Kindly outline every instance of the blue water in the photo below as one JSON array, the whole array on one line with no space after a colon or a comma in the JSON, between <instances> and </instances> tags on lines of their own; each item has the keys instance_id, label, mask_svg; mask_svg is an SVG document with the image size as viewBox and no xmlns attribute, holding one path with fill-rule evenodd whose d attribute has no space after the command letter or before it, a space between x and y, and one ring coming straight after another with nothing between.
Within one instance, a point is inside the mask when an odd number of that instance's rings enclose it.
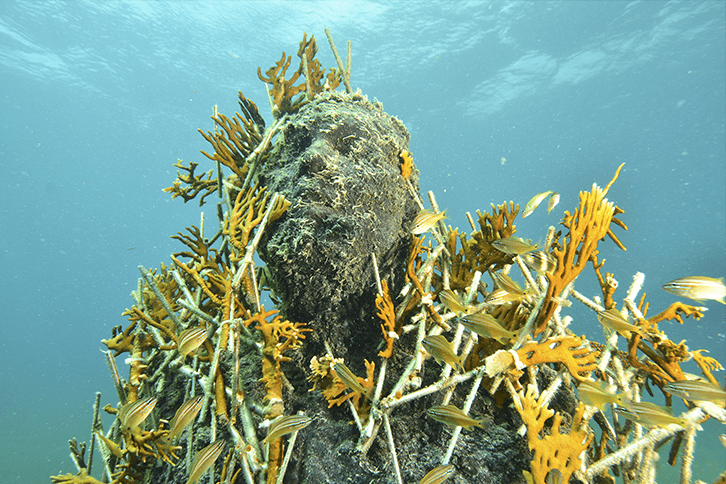
<instances>
[{"instance_id":1,"label":"blue water","mask_svg":"<svg viewBox=\"0 0 726 484\"><path fill-rule=\"evenodd\" d=\"M94 392L102 391L102 404L117 402L100 350L112 327L126 322L120 313L131 304L140 264L155 268L180 246L168 236L199 221L199 207L171 200L161 189L173 183L177 158L206 163L199 150L209 148L195 129L211 129L212 106L229 115L235 111L238 88L267 112L264 87L255 70L271 66L283 50L294 54L304 31L317 35L323 65L334 65L322 30L328 25L341 48L347 38L353 41L352 83L407 124L423 190L433 190L455 225L470 233L464 214L508 200L523 204L536 193L551 189L562 193L561 204L549 218L543 207L517 224L519 235L538 240L565 210L576 208L578 191L608 183L619 163L627 163L608 197L624 209L629 231L615 230L629 251L623 253L607 240L599 252L624 289L637 270L646 273L645 290L654 315L676 299L659 288L670 279L691 275L726 276L725 4L721 2L473 2L291 2L50 2L5 0L0 7L0 347L0 431L0 482L48 482L49 474L74 471L65 442L72 437L88 441ZM705 348L726 364L725 307L711 300L706 317L697 322L660 324L673 341L687 339L690 349ZM725 426L709 420L697 437L695 477L711 483L725 468L726 451L715 437ZM575 332L596 335L597 323L591 314L573 306ZM597 294L593 277L578 279L578 289L589 296ZM661 457L660 483L676 479ZM686 363L685 371L698 372L693 363Z\"/></svg>"}]
</instances>

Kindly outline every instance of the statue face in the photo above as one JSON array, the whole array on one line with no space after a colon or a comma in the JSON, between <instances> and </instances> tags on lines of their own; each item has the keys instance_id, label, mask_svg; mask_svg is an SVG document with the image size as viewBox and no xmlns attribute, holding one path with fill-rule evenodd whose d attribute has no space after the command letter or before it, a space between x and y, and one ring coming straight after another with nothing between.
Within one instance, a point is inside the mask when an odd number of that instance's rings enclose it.
<instances>
[{"instance_id":1,"label":"statue face","mask_svg":"<svg viewBox=\"0 0 726 484\"><path fill-rule=\"evenodd\" d=\"M356 99L337 93L329 97L311 102L291 117L278 139L261 176L261 183L268 186L268 190L281 192L292 204L287 213L266 232L266 238L260 252L274 274L279 297L290 310L301 310L300 319L309 321L326 311L336 312L337 308L359 306L361 293L375 288L375 276L372 269L371 252L376 254L382 277L392 283L401 276L410 238L410 225L418 209L401 174L399 154L408 147L408 133L400 122L360 96ZM414 169L412 182L416 188L418 172ZM376 311L372 302L369 309Z\"/></svg>"}]
</instances>

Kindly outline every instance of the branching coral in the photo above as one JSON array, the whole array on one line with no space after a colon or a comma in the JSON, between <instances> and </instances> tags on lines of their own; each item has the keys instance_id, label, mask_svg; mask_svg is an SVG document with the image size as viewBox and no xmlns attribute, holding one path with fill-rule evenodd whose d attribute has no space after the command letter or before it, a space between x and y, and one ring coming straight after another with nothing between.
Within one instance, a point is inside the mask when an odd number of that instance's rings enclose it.
<instances>
[{"instance_id":1,"label":"branching coral","mask_svg":"<svg viewBox=\"0 0 726 484\"><path fill-rule=\"evenodd\" d=\"M216 161L231 169L240 181L244 179L248 169L247 158L262 141L262 132L264 128L264 122L255 104L245 98L243 94L239 92L239 104L243 114L236 113L231 119L220 113L212 117L219 130L215 129L215 133L199 131L206 140L211 144L215 151L212 156L204 151L201 152L211 160Z\"/></svg>"},{"instance_id":2,"label":"branching coral","mask_svg":"<svg viewBox=\"0 0 726 484\"><path fill-rule=\"evenodd\" d=\"M527 434L529 447L533 455L531 470L533 481L537 484L545 484L546 480L549 473L557 469L561 475L561 482L566 483L574 471L579 469L581 464L580 454L587 449L595 436L582 426L585 407L581 402L573 415L569 433L561 433L560 428L563 418L561 414L549 409L544 400L544 393L535 396L534 386L529 385L526 394L520 393L519 402L515 399L515 406L527 427ZM540 436L546 422L551 416L555 416L549 434Z\"/></svg>"},{"instance_id":3,"label":"branching coral","mask_svg":"<svg viewBox=\"0 0 726 484\"><path fill-rule=\"evenodd\" d=\"M266 189L255 185L253 188L242 190L237 195L231 215L225 222L223 233L229 237L230 243L236 250L231 259L233 263L239 262L245 255L250 238L251 231L260 224L263 219L269 200L269 193L265 193ZM272 223L282 215L290 207L290 202L279 196L272 210L268 222Z\"/></svg>"},{"instance_id":4,"label":"branching coral","mask_svg":"<svg viewBox=\"0 0 726 484\"><path fill-rule=\"evenodd\" d=\"M201 193L202 195L199 200L199 207L205 204L205 198L217 191L218 187L218 182L216 178L212 178L214 170L212 169L205 173L198 175L194 173L199 164L191 161L188 167L182 164L182 160L178 160L174 166L187 173L177 172L177 178L171 186L162 190L172 194L172 199L179 197L183 199L185 203L195 198ZM181 186L185 184L188 186Z\"/></svg>"},{"instance_id":5,"label":"branching coral","mask_svg":"<svg viewBox=\"0 0 726 484\"><path fill-rule=\"evenodd\" d=\"M332 70L325 77L325 69L321 69L321 65L315 57L317 46L313 35L309 41L306 33L300 43L297 55L300 59L300 63L298 69L286 78L287 71L291 64L292 56L286 56L284 51L280 60L272 67L266 71L264 77L258 67L258 78L270 85L270 96L274 106L273 113L276 117L281 114L293 112L322 92L325 88L333 90L338 87L342 78L339 72ZM300 84L295 85L302 74L304 79ZM296 98L301 93L305 95Z\"/></svg>"},{"instance_id":6,"label":"branching coral","mask_svg":"<svg viewBox=\"0 0 726 484\"><path fill-rule=\"evenodd\" d=\"M329 407L335 405L339 406L348 400L352 401L354 407L358 416L365 419L370 408L370 401L366 400L374 384L374 378L375 364L366 360L365 364L367 372L365 378L355 377L365 392L352 390L341 379L332 368L337 363L343 363L342 359L326 355L320 358L314 357L310 363L311 375L307 378L314 384L311 390L319 390L329 403Z\"/></svg>"},{"instance_id":7,"label":"branching coral","mask_svg":"<svg viewBox=\"0 0 726 484\"><path fill-rule=\"evenodd\" d=\"M243 324L247 328L259 330L263 337L262 360L262 377L266 390L265 400L269 403L265 412L265 417L270 420L284 414L283 393L283 376L281 362L290 361L289 357L284 355L285 352L299 348L305 338L305 333L312 329L304 328L304 324L283 321L275 309L267 312L262 311L245 320ZM279 439L269 444L268 455L268 482L275 482L277 471L282 464L282 445ZM275 317L270 321L266 320L271 316Z\"/></svg>"},{"instance_id":8,"label":"branching coral","mask_svg":"<svg viewBox=\"0 0 726 484\"><path fill-rule=\"evenodd\" d=\"M451 274L450 288L460 290L469 286L476 271L499 270L504 266L513 262L513 257L500 251L492 245L493 241L509 237L516 233L516 228L513 222L519 211L519 206L512 203L496 206L492 203L492 213L477 211L479 230L474 231L468 239L465 233L459 234L457 228L448 232L447 247L450 254L454 254L451 259ZM460 249L456 251L457 237L461 245Z\"/></svg>"},{"instance_id":9,"label":"branching coral","mask_svg":"<svg viewBox=\"0 0 726 484\"><path fill-rule=\"evenodd\" d=\"M390 459L387 465L398 483L419 479L417 466L399 465L395 428L399 415L415 423L424 405L454 405L468 413L476 401L482 403L474 413L489 411L491 400L503 407L510 396L524 422L532 458L528 472L536 483L568 478L579 469L585 472L575 477L590 479L613 467L626 479L654 480L655 449L679 431L670 454L683 456L683 479L688 481L697 425L706 416L726 422L726 412L706 402L690 402L683 429L655 429L644 435L637 422L610 420L598 410L593 417L604 431L597 445L587 423L596 409L577 402L571 423L566 422L559 393L574 398L569 381L591 381L620 393L633 407L652 381L666 393L666 383L687 378L680 366L691 358L711 382L718 383L711 372L722 369L720 362L669 338L656 327L660 321L703 317L703 308L676 303L649 319L644 297L637 308L634 301L644 278L637 277L623 302L623 322L629 313L637 329L627 333L627 352L618 349L618 333L613 333L603 345L573 334L570 317L562 314L573 298L597 313L617 309L615 274L603 273L597 245L607 235L624 251L611 226L628 227L616 217L623 212L605 197L621 170L603 190L595 184L590 192L581 192L579 208L563 217L566 234L551 232L536 264L522 256L500 250L514 237L519 206L510 201L478 216L478 229L470 215L471 236L440 224L432 229L433 239L413 236L404 268L402 253L388 273L407 279L396 308L386 280L380 281L374 307L367 299L338 322L369 338L370 349L380 342L379 327L385 343L377 361L348 347L347 361L365 361L365 377L358 376L333 356L329 336L316 331L313 343L326 345L326 355L312 358L307 377L331 406L347 404L360 434L357 450L365 454L384 428ZM241 472L246 482L282 482L297 437L260 439L269 421L310 423L312 415L285 415L286 410L309 403L300 356L296 354L315 322L295 323L261 305L261 269L255 256L262 232L290 208L290 201L258 184L255 168L277 152L269 147L285 140L286 120L330 98L346 103L347 98L325 93L343 80L350 94L350 73L335 51L339 68L326 73L316 58L316 40L305 35L298 48L299 66L292 72L292 58L284 56L260 78L271 86L269 92L275 123L267 129L257 107L239 92L240 113L231 118L214 112L214 132L201 132L215 152L203 154L216 163L215 169L196 175L197 163L174 165L181 170L169 192L187 201L198 198L201 204L216 191L220 196L214 237L205 237L204 222L172 237L185 247L172 255L172 266L142 272L125 328L117 325L104 343L120 404L105 410L118 416L107 433L96 415L93 431L102 443L106 483L142 484L165 473L185 448L188 471L195 449L211 449L219 456L225 441L231 445L219 482L235 482ZM380 146L417 200L412 153L383 140ZM467 443L459 440L460 427L453 428L447 448L434 457L446 468L455 453L472 451L473 441L485 447L490 440L476 429ZM422 342L444 337L455 359L466 362L464 368L433 364ZM603 296L592 301L573 288L590 260ZM75 450L78 475L53 475L53 481L71 484L97 484L85 466L82 450ZM196 413L183 418L191 426L184 436L175 415L168 430L163 419L176 409L182 415L194 406ZM460 318L475 316L499 335L467 329ZM128 381L122 380L113 357L128 353ZM551 364L558 372L548 389L539 394L535 386L553 375ZM488 291L482 276L492 277L494 288ZM402 222L391 232L411 230ZM318 311L330 311L323 300ZM373 256L376 280L381 279ZM314 422L335 418L326 414ZM516 283L518 269L524 283ZM305 458L306 447L295 458ZM432 208L439 211L431 192Z\"/></svg>"},{"instance_id":10,"label":"branching coral","mask_svg":"<svg viewBox=\"0 0 726 484\"><path fill-rule=\"evenodd\" d=\"M626 228L623 223L613 217L618 213L623 213L604 197L618 176L623 165L621 164L610 183L603 189L594 184L591 192L580 192L580 206L571 214L566 211L562 224L569 230L560 243L560 247L552 251L558 262L555 271L545 274L549 282L544 303L534 331L535 336L541 333L559 306L557 299L568 284L575 280L584 269L588 261L597 254L597 243L606 236L610 236L620 248L625 249L612 232L610 225L614 223L622 227Z\"/></svg>"},{"instance_id":11,"label":"branching coral","mask_svg":"<svg viewBox=\"0 0 726 484\"><path fill-rule=\"evenodd\" d=\"M283 354L289 350L293 350L299 348L305 338L305 333L312 330L304 327L304 323L294 323L283 320L278 314L277 310L266 311L262 310L247 319L243 323L245 327L259 330L263 338L263 346L262 379L266 387L266 399L274 406L281 406L283 401L282 388L282 374L281 363L291 359ZM282 414L282 408L268 411L267 415L273 417ZM270 322L266 320L271 316L275 316Z\"/></svg>"},{"instance_id":12,"label":"branching coral","mask_svg":"<svg viewBox=\"0 0 726 484\"><path fill-rule=\"evenodd\" d=\"M101 482L91 476L88 475L87 470L88 469L82 468L78 475L73 475L69 474L63 475L51 476L51 480L53 483L70 484L102 484Z\"/></svg>"},{"instance_id":13,"label":"branching coral","mask_svg":"<svg viewBox=\"0 0 726 484\"><path fill-rule=\"evenodd\" d=\"M378 311L377 315L384 322L380 325L386 345L386 349L379 352L379 356L390 358L393 353L393 345L395 341L400 335L401 328L396 328L396 318L393 303L391 299L386 281L382 279L381 283L382 289L382 294L378 294L375 301Z\"/></svg>"},{"instance_id":14,"label":"branching coral","mask_svg":"<svg viewBox=\"0 0 726 484\"><path fill-rule=\"evenodd\" d=\"M564 364L575 379L582 381L597 367L595 355L587 346L583 339L575 337L564 337L546 340L541 343L531 342L524 345L517 351L521 362L526 366L553 363L559 363Z\"/></svg>"}]
</instances>

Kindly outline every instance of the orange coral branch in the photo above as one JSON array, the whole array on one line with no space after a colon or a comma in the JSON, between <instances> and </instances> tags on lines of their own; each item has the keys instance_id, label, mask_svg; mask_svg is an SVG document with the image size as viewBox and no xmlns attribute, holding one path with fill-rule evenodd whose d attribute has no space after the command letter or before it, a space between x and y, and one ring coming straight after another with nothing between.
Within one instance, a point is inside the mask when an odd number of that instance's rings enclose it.
<instances>
[{"instance_id":1,"label":"orange coral branch","mask_svg":"<svg viewBox=\"0 0 726 484\"><path fill-rule=\"evenodd\" d=\"M223 376L221 371L219 367L217 367L216 375L215 380L215 391L216 413L217 416L224 416L225 419L229 419L225 397L225 388Z\"/></svg>"},{"instance_id":2,"label":"orange coral branch","mask_svg":"<svg viewBox=\"0 0 726 484\"><path fill-rule=\"evenodd\" d=\"M393 345L395 340L400 334L400 327L397 332L395 321L395 313L394 306L391 299L387 283L385 280L381 280L382 295L378 294L376 297L375 304L378 310L377 316L384 321L380 326L387 345L386 349L379 352L379 356L390 358L393 352Z\"/></svg>"},{"instance_id":3,"label":"orange coral branch","mask_svg":"<svg viewBox=\"0 0 726 484\"><path fill-rule=\"evenodd\" d=\"M545 273L549 283L542 309L538 318L534 332L535 336L544 331L548 321L554 314L558 306L557 300L564 288L578 276L586 266L588 260L597 255L597 243L608 234L615 210L614 205L605 198L608 190L618 177L623 165L620 165L610 183L603 189L594 184L591 192L580 192L580 204L573 214L566 212L562 224L570 230L562 242L562 247L553 249L553 254L558 262L556 269L552 272Z\"/></svg>"},{"instance_id":4,"label":"orange coral branch","mask_svg":"<svg viewBox=\"0 0 726 484\"><path fill-rule=\"evenodd\" d=\"M484 273L490 270L494 271L513 263L513 255L504 253L494 247L491 243L496 240L509 237L516 233L516 228L513 222L519 212L519 205L510 202L498 206L492 205L492 213L477 211L480 230L474 231L468 240L465 233L458 234L458 229L450 230L446 244L451 257L451 266L450 289L455 290L463 290L469 288L476 270ZM462 246L460 250L456 252L456 242L457 236Z\"/></svg>"},{"instance_id":5,"label":"orange coral branch","mask_svg":"<svg viewBox=\"0 0 726 484\"><path fill-rule=\"evenodd\" d=\"M180 261L172 255L171 258L177 265L180 268L191 277L196 282L203 292L215 305L220 306L222 305L222 301L219 296L213 293L209 284L201 276L197 270Z\"/></svg>"},{"instance_id":6,"label":"orange coral branch","mask_svg":"<svg viewBox=\"0 0 726 484\"><path fill-rule=\"evenodd\" d=\"M657 351L650 347L641 340L641 335L634 333L628 343L628 360L631 366L646 371L655 382L660 386L672 381L678 381L686 378L680 366L679 362L684 361L688 358L689 352L683 341L678 345L668 340L663 341L656 347ZM641 361L636 354L638 349L645 353L651 361Z\"/></svg>"},{"instance_id":7,"label":"orange coral branch","mask_svg":"<svg viewBox=\"0 0 726 484\"><path fill-rule=\"evenodd\" d=\"M543 400L543 394L535 400L533 387L529 386L525 396L520 393L521 408L515 400L516 407L527 427L527 431L529 447L533 454L531 465L531 472L534 482L538 484L544 484L548 473L553 469L558 469L562 475L562 483L567 482L574 471L580 468L580 456L583 451L588 448L594 437L594 433L590 433L581 425L585 409L584 404L580 403L574 415L569 433L561 433L560 428L563 417L547 407ZM539 434L542 430L546 420L554 416L551 433L540 438Z\"/></svg>"},{"instance_id":8,"label":"orange coral branch","mask_svg":"<svg viewBox=\"0 0 726 484\"><path fill-rule=\"evenodd\" d=\"M696 350L691 352L692 357L703 373L708 379L712 383L720 387L720 383L716 379L711 372L723 369L723 366L715 359L701 354L704 352L709 352L706 350Z\"/></svg>"},{"instance_id":9,"label":"orange coral branch","mask_svg":"<svg viewBox=\"0 0 726 484\"><path fill-rule=\"evenodd\" d=\"M687 317L693 317L698 321L703 315L702 308L688 305L680 302L673 302L667 309L655 316L647 319L653 325L665 320L676 320L681 324L683 324L682 316Z\"/></svg>"},{"instance_id":10,"label":"orange coral branch","mask_svg":"<svg viewBox=\"0 0 726 484\"><path fill-rule=\"evenodd\" d=\"M246 327L253 327L259 330L263 337L263 345L262 379L266 386L266 399L272 402L282 404L282 377L281 362L291 360L284 355L285 351L299 348L305 338L304 333L313 330L303 327L305 323L294 323L287 321L283 321L281 317L277 316L278 310L266 311L262 310L243 322ZM275 315L272 321L268 322L266 318Z\"/></svg>"},{"instance_id":11,"label":"orange coral branch","mask_svg":"<svg viewBox=\"0 0 726 484\"><path fill-rule=\"evenodd\" d=\"M277 111L275 114L293 112L311 100L318 94L327 89L334 89L339 85L341 77L340 73L333 70L325 77L325 69L321 69L321 63L315 58L317 47L314 35L308 41L306 32L297 52L300 62L298 69L286 80L286 73L291 64L292 58L283 52L280 60L262 75L260 67L258 70L258 77L263 81L270 84L270 95ZM306 78L301 84L295 85L301 74ZM307 96L303 95L295 99L296 95L307 92Z\"/></svg>"},{"instance_id":12,"label":"orange coral branch","mask_svg":"<svg viewBox=\"0 0 726 484\"><path fill-rule=\"evenodd\" d=\"M172 186L163 189L163 191L172 194L172 200L181 196L185 203L195 198L198 194L202 193L199 203L200 208L205 202L205 198L215 192L218 188L218 180L213 177L214 169L200 175L195 175L195 171L199 163L191 162L189 167L182 165L182 160L178 160L174 166L186 172L186 174L177 171L177 177ZM182 183L188 185L185 188Z\"/></svg>"},{"instance_id":13,"label":"orange coral branch","mask_svg":"<svg viewBox=\"0 0 726 484\"><path fill-rule=\"evenodd\" d=\"M253 187L242 190L237 195L231 215L225 222L223 233L228 236L232 246L237 250L237 254L232 254L230 259L235 264L244 257L245 251L250 238L251 231L261 223L264 217L269 196L266 192L266 187L260 188L258 184ZM278 201L272 209L269 218L270 223L279 218L290 206L290 202L279 196Z\"/></svg>"},{"instance_id":14,"label":"orange coral branch","mask_svg":"<svg viewBox=\"0 0 726 484\"><path fill-rule=\"evenodd\" d=\"M263 336L262 363L262 380L265 384L266 392L265 399L269 402L265 417L269 420L276 418L284 413L284 407L282 398L283 374L280 363L291 359L283 355L285 351L299 348L305 337L304 333L312 330L304 327L304 323L294 323L282 320L277 310L265 311L262 307L259 311L243 322L246 327L253 327L259 330ZM281 440L277 439L269 444L267 482L274 482L283 457ZM266 321L269 316L275 316L271 322Z\"/></svg>"},{"instance_id":15,"label":"orange coral branch","mask_svg":"<svg viewBox=\"0 0 726 484\"><path fill-rule=\"evenodd\" d=\"M589 373L597 367L596 353L585 347L583 339L571 336L546 340L541 343L529 342L516 351L522 363L527 366L550 363L560 363L565 365L572 376L579 381L584 381Z\"/></svg>"},{"instance_id":16,"label":"orange coral branch","mask_svg":"<svg viewBox=\"0 0 726 484\"><path fill-rule=\"evenodd\" d=\"M413 167L413 159L411 154L409 151L403 150L399 155L400 164L401 172L403 179L407 178L411 175Z\"/></svg>"}]
</instances>

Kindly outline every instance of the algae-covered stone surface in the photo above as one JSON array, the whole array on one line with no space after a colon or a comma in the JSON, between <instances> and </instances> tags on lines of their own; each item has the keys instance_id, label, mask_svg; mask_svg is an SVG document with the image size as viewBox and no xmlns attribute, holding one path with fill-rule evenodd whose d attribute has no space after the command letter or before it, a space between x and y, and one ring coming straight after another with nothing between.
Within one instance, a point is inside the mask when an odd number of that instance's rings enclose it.
<instances>
[{"instance_id":1,"label":"algae-covered stone surface","mask_svg":"<svg viewBox=\"0 0 726 484\"><path fill-rule=\"evenodd\" d=\"M401 288L410 238L411 223L419 209L400 172L400 154L408 149L409 133L400 121L384 112L380 103L370 101L362 95L332 92L305 105L286 122L265 165L258 181L270 191L282 193L292 204L284 218L268 229L259 250L273 277L274 293L282 302L281 311L287 319L305 322L313 329L302 350L307 357L323 353L322 342L327 339L338 357L347 357L348 350L371 358L377 353L376 346L381 342L379 322L374 320L376 284L371 254L376 254L381 279L387 280L394 294ZM418 189L418 172L415 168L410 178L414 188Z\"/></svg>"},{"instance_id":2,"label":"algae-covered stone surface","mask_svg":"<svg viewBox=\"0 0 726 484\"><path fill-rule=\"evenodd\" d=\"M282 193L292 203L285 216L267 230L259 251L274 276L272 285L286 319L306 322L312 330L286 375L296 391L285 395L287 412L303 411L315 420L298 438L285 483L396 483L390 452L383 431L364 456L356 448L360 437L347 405L329 407L320 392L306 392L310 385L304 378L311 357L326 355L324 341L330 345L336 358L343 358L356 375L364 375L364 359L375 361L383 340L374 304L376 288L371 252L376 254L381 278L391 282L393 299L401 289L411 237L411 222L420 209L400 172L400 153L408 148L409 135L402 122L384 112L381 105L358 94L350 95L334 92L304 106L287 120L265 165L259 181L270 190ZM521 421L513 408L497 409L489 397L476 398L471 414L492 419L493 425L462 433L452 459L459 472L448 482L520 482L530 456L524 439L515 432ZM439 393L396 408L390 419L404 482L413 482L438 465L449 444L452 429L427 417L426 409L441 402ZM396 345L383 388L391 388L415 350L415 338L404 334ZM442 367L433 363L423 368L422 387L437 381ZM454 393L452 404L463 406L464 388ZM418 171L414 169L410 181L417 188Z\"/></svg>"}]
</instances>

